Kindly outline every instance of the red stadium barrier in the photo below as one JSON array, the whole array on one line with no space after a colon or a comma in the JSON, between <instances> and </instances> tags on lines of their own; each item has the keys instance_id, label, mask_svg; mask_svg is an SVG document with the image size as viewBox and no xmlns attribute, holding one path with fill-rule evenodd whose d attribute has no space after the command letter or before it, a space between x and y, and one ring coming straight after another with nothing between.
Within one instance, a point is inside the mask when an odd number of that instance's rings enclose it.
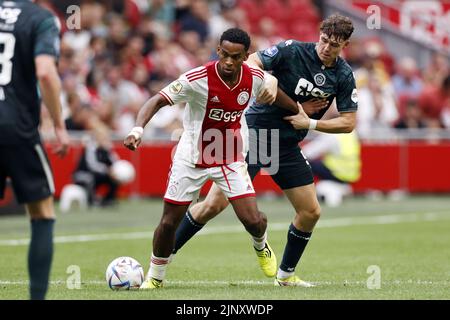
<instances>
[{"instance_id":1,"label":"red stadium barrier","mask_svg":"<svg viewBox=\"0 0 450 320\"><path fill-rule=\"evenodd\" d=\"M450 171L448 167L450 160L450 143L431 144L424 142L406 142L402 143L380 144L362 144L362 175L360 180L353 185L355 192L362 192L372 190L389 191L399 189L411 192L450 192ZM135 166L137 175L135 181L129 185L121 188L120 192L121 196L135 195L160 197L164 194L174 143L148 144L142 145L138 152L132 152L124 148L120 143L116 143L115 149L121 158L131 161ZM55 177L56 193L58 197L63 186L71 182L71 176L81 152L81 145L73 147L66 159L60 159L51 153L51 147L47 148ZM268 192L280 194L281 192L268 176L259 174L254 183L257 193L264 193ZM203 188L203 195L209 186L209 184Z\"/></svg>"}]
</instances>

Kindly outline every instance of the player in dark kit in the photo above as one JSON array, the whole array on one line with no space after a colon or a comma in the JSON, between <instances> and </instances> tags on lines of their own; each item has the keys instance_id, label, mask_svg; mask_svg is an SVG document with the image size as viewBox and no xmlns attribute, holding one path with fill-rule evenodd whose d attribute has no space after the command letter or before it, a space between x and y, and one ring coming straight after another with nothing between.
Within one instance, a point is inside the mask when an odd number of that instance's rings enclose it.
<instances>
[{"instance_id":1,"label":"player in dark kit","mask_svg":"<svg viewBox=\"0 0 450 320\"><path fill-rule=\"evenodd\" d=\"M56 61L59 54L59 25L55 17L49 12L27 0L5 1L0 0L0 175L0 197L3 197L6 179L10 178L18 201L25 204L31 220L31 238L28 257L28 268L30 280L30 299L44 299L47 290L53 252L53 227L55 218L53 204L54 184L51 169L40 139L38 128L40 117L41 96L48 109L53 121L57 143L55 151L59 156L64 156L68 150L69 138L61 114L60 94L61 86L56 67Z\"/></svg>"},{"instance_id":2,"label":"player in dark kit","mask_svg":"<svg viewBox=\"0 0 450 320\"><path fill-rule=\"evenodd\" d=\"M354 29L350 19L337 14L329 17L321 23L319 43L305 43L293 40L288 40L249 56L248 63L273 72L278 81L278 86L300 105L290 112L271 105L253 104L246 113L247 125L252 129L279 129L279 170L275 173L271 173L271 177L284 192L294 208L296 214L289 228L283 258L275 280L276 286L301 286L308 287L312 285L302 280L294 273L297 265L311 236L314 227L320 216L320 206L317 199L310 165L302 154L298 144L303 140L309 130L317 130L330 133L345 133L353 131L356 121L357 95L353 73L350 67L339 55L342 49L347 46ZM204 201L195 205L188 211L177 232L175 252L207 222L223 210L228 204L225 198L214 185ZM264 165L259 161L251 161L258 153L257 147L261 142L258 136L256 141L252 141L250 136L250 150L247 158L249 174L253 179ZM320 120L335 98L340 115L336 119ZM270 136L265 143L270 144ZM272 150L269 144L266 150Z\"/></svg>"}]
</instances>

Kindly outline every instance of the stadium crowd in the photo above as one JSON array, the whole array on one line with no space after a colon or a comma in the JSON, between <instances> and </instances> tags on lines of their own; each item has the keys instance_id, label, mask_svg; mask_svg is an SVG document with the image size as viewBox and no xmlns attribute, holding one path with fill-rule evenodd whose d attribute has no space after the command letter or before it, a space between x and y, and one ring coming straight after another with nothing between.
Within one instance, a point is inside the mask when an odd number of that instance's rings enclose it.
<instances>
[{"instance_id":1,"label":"stadium crowd","mask_svg":"<svg viewBox=\"0 0 450 320\"><path fill-rule=\"evenodd\" d=\"M147 99L156 93L167 83L175 79L182 73L215 58L215 51L218 38L225 29L235 26L250 31L252 39L251 52L266 48L283 40L318 41L318 25L322 17L320 0L124 0L117 1L71 0L38 0L40 4L45 6L60 17L62 27L61 54L58 66L63 85L62 104L68 130L88 130L96 127L101 123L107 125L116 135L124 137L132 127L138 110ZM450 69L448 57L437 52L426 68L420 69L415 60L407 56L397 61L378 38L354 38L343 54L355 72L359 96L358 133L363 138L369 137L373 128L450 128ZM169 139L174 131L181 128L183 106L162 109L151 122L146 133L146 138ZM81 8L80 26L74 29L68 28L66 23L68 6L75 4ZM51 131L50 118L43 107L41 130L44 134Z\"/></svg>"}]
</instances>

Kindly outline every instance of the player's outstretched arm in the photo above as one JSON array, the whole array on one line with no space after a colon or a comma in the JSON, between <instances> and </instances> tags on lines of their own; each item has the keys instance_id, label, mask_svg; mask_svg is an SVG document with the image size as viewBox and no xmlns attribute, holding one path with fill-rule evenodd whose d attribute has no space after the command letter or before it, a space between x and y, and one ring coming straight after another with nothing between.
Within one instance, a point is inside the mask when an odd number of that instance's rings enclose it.
<instances>
[{"instance_id":1,"label":"player's outstretched arm","mask_svg":"<svg viewBox=\"0 0 450 320\"><path fill-rule=\"evenodd\" d=\"M60 100L61 82L56 69L56 62L54 56L42 54L35 57L36 74L39 84L43 102L49 111L51 117L54 125L56 137L58 144L55 150L55 153L62 157L66 155L67 153L70 141L61 113L62 108Z\"/></svg>"},{"instance_id":2,"label":"player's outstretched arm","mask_svg":"<svg viewBox=\"0 0 450 320\"><path fill-rule=\"evenodd\" d=\"M278 79L265 71L265 79L263 88L260 91L257 98L257 102L263 104L273 104L277 96ZM259 69L263 70L263 65L260 59L256 53L252 53L249 57L246 62L250 66Z\"/></svg>"},{"instance_id":3,"label":"player's outstretched arm","mask_svg":"<svg viewBox=\"0 0 450 320\"><path fill-rule=\"evenodd\" d=\"M148 100L142 107L137 115L136 124L134 128L130 132L127 136L124 141L124 146L133 151L136 150L140 143L143 133L143 129L146 125L156 113L159 109L169 104L168 102L161 94L157 94Z\"/></svg>"},{"instance_id":4,"label":"player's outstretched arm","mask_svg":"<svg viewBox=\"0 0 450 320\"><path fill-rule=\"evenodd\" d=\"M339 116L335 118L326 120L318 120L310 119L301 106L298 102L299 110L297 115L285 117L283 118L288 121L293 125L295 129L314 129L322 132L331 133L348 133L352 132L356 124L356 112L341 112Z\"/></svg>"}]
</instances>

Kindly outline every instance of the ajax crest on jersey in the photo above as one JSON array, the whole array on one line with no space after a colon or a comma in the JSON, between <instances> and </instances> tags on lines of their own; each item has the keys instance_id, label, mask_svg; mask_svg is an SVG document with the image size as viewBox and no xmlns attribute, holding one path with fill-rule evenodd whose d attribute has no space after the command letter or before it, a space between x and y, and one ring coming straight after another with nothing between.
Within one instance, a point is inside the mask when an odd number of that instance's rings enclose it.
<instances>
[{"instance_id":1,"label":"ajax crest on jersey","mask_svg":"<svg viewBox=\"0 0 450 320\"><path fill-rule=\"evenodd\" d=\"M123 290L138 289L144 280L144 272L142 267L139 262L134 259L130 257L123 256L115 259L109 264L106 270L106 280L109 287L113 290Z\"/></svg>"},{"instance_id":2,"label":"ajax crest on jersey","mask_svg":"<svg viewBox=\"0 0 450 320\"><path fill-rule=\"evenodd\" d=\"M237 103L238 101L239 105L245 105L248 101L250 97L249 93L245 91L244 91L240 93L237 98Z\"/></svg>"}]
</instances>

